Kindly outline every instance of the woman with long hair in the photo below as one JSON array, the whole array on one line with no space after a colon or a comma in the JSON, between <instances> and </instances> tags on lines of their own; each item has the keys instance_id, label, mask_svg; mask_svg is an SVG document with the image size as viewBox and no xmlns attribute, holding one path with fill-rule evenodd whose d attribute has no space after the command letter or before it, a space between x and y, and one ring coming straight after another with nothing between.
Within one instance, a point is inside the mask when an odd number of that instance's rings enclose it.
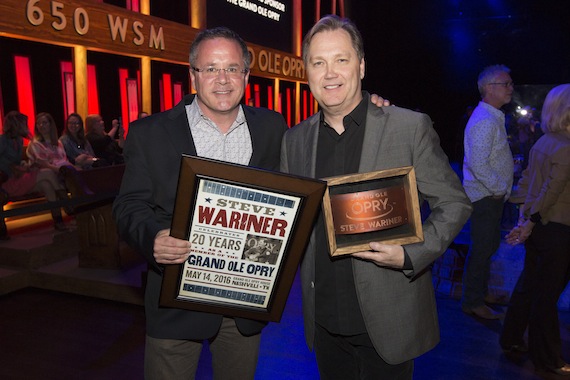
<instances>
[{"instance_id":1,"label":"woman with long hair","mask_svg":"<svg viewBox=\"0 0 570 380\"><path fill-rule=\"evenodd\" d=\"M5 117L3 125L3 133L0 137L0 175L3 181L1 187L3 198L20 196L37 191L42 193L48 201L56 201L59 195L67 192L54 171L48 168L37 168L24 159L23 152L23 138L30 138L28 127L28 117L17 111L11 111ZM61 210L58 208L51 211L56 230L66 230L62 217ZM6 226L2 218L0 222L0 239L8 239Z\"/></svg>"},{"instance_id":2,"label":"woman with long hair","mask_svg":"<svg viewBox=\"0 0 570 380\"><path fill-rule=\"evenodd\" d=\"M49 168L58 174L60 166L71 165L67 158L64 147L58 140L57 128L53 118L49 113L43 112L36 115L36 122L33 139L29 144L27 150L27 155L31 163L41 168Z\"/></svg>"},{"instance_id":3,"label":"woman with long hair","mask_svg":"<svg viewBox=\"0 0 570 380\"><path fill-rule=\"evenodd\" d=\"M83 121L80 115L76 113L73 113L68 116L62 135L59 139L63 146L69 161L77 167L81 169L88 169L93 167L104 166L104 160L97 158L89 141L86 139L84 130Z\"/></svg>"}]
</instances>

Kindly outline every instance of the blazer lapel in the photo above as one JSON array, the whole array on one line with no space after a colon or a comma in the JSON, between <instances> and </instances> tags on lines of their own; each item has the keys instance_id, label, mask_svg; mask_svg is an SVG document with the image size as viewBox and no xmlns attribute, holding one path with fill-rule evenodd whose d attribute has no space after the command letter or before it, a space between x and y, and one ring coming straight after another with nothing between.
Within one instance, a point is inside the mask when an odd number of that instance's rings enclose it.
<instances>
[{"instance_id":1,"label":"blazer lapel","mask_svg":"<svg viewBox=\"0 0 570 380\"><path fill-rule=\"evenodd\" d=\"M304 154L302 156L307 158L304 164L304 168L303 170L309 177L314 178L316 177L316 161L317 157L316 154L318 146L318 137L320 117L320 111L310 119L310 124L308 125L307 132L303 146L305 150Z\"/></svg>"},{"instance_id":2,"label":"blazer lapel","mask_svg":"<svg viewBox=\"0 0 570 380\"><path fill-rule=\"evenodd\" d=\"M382 137L385 131L389 115L384 112L383 109L369 103L365 127L365 132L361 156L359 168L359 172L364 173L374 171L378 166L377 160L381 157L380 153Z\"/></svg>"},{"instance_id":3,"label":"blazer lapel","mask_svg":"<svg viewBox=\"0 0 570 380\"><path fill-rule=\"evenodd\" d=\"M250 107L242 106L246 120L248 128L250 132L250 136L252 144L252 148L253 152L248 165L256 167L260 165L264 152L263 145L267 135L267 129L264 124L257 114L255 108Z\"/></svg>"},{"instance_id":4,"label":"blazer lapel","mask_svg":"<svg viewBox=\"0 0 570 380\"><path fill-rule=\"evenodd\" d=\"M183 100L176 105L169 113L168 118L171 121L169 125L164 126L165 133L167 134L171 141L177 152L194 156L197 155L196 150L190 130L187 116L185 106L192 103L195 95L186 95Z\"/></svg>"},{"instance_id":5,"label":"blazer lapel","mask_svg":"<svg viewBox=\"0 0 570 380\"><path fill-rule=\"evenodd\" d=\"M318 136L320 117L320 111L318 113L310 117L299 125L294 127L299 129L298 133L293 134L292 142L289 147L290 162L293 163L290 169L296 174L303 176L315 178L316 170L316 164L318 140ZM303 160L296 159L303 156Z\"/></svg>"}]
</instances>

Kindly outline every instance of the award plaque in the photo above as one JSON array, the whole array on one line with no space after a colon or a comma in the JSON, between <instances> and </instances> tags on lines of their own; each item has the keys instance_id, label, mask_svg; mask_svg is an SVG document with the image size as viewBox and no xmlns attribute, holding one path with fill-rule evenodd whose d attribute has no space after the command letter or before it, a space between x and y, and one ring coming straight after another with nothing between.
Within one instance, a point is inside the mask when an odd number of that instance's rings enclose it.
<instances>
[{"instance_id":1,"label":"award plaque","mask_svg":"<svg viewBox=\"0 0 570 380\"><path fill-rule=\"evenodd\" d=\"M184 264L165 266L160 301L161 306L178 308L267 321L279 321L281 317L299 262L306 247L326 186L324 181L300 177L202 158L183 156L182 159L171 231L171 236L191 241L191 253Z\"/></svg>"},{"instance_id":2,"label":"award plaque","mask_svg":"<svg viewBox=\"0 0 570 380\"><path fill-rule=\"evenodd\" d=\"M328 187L323 198L323 211L330 252L331 256L336 256L370 250L369 243L374 241L389 244L408 244L423 241L423 235L414 168L412 166L373 172L325 178Z\"/></svg>"}]
</instances>

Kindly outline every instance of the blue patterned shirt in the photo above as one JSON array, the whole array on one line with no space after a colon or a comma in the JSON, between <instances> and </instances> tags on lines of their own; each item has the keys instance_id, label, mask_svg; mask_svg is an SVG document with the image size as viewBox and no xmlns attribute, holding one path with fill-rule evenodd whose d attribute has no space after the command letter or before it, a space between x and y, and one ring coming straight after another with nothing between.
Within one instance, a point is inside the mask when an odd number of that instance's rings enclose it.
<instances>
[{"instance_id":1,"label":"blue patterned shirt","mask_svg":"<svg viewBox=\"0 0 570 380\"><path fill-rule=\"evenodd\" d=\"M505 202L510 194L513 182L514 166L513 157L507 139L505 124L505 118L503 112L484 102L479 102L467 124L464 137L464 147L465 153L463 166L464 186L466 192L471 201L474 202L488 196L495 196L503 194Z\"/></svg>"}]
</instances>

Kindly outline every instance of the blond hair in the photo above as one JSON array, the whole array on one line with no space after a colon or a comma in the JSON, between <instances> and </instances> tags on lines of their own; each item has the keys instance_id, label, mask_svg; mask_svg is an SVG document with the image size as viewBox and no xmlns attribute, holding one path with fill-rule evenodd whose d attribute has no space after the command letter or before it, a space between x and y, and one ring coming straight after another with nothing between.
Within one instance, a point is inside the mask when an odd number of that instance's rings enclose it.
<instances>
[{"instance_id":1,"label":"blond hair","mask_svg":"<svg viewBox=\"0 0 570 380\"><path fill-rule=\"evenodd\" d=\"M545 133L554 133L562 131L566 131L570 132L570 84L564 84L554 87L548 94L544 102L542 110L541 127Z\"/></svg>"}]
</instances>

